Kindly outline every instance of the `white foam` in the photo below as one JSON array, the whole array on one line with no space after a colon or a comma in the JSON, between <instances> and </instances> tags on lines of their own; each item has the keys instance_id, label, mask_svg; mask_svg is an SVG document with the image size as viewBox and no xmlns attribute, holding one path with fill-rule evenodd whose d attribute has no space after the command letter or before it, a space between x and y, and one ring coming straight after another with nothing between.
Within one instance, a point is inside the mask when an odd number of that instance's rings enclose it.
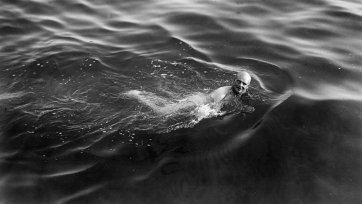
<instances>
[{"instance_id":1,"label":"white foam","mask_svg":"<svg viewBox=\"0 0 362 204\"><path fill-rule=\"evenodd\" d=\"M0 94L0 101L3 100L7 100L9 99L21 97L22 96L26 94L23 92L16 92L14 93L4 93Z\"/></svg>"},{"instance_id":2,"label":"white foam","mask_svg":"<svg viewBox=\"0 0 362 204\"><path fill-rule=\"evenodd\" d=\"M209 104L203 104L205 105L201 105L196 108L194 112L196 117L200 120L206 118L215 116L219 115L219 111L215 108L211 107L211 105Z\"/></svg>"},{"instance_id":3,"label":"white foam","mask_svg":"<svg viewBox=\"0 0 362 204\"><path fill-rule=\"evenodd\" d=\"M125 95L132 98L136 99L141 103L146 105L151 108L154 112L161 114L169 114L177 112L181 110L186 109L191 107L195 107L206 104L207 102L207 97L204 95L200 93L196 93L188 96L184 99L180 100L177 101L179 102L172 102L176 100L174 99L169 99L158 96L156 94L149 92L136 90L132 90L125 93L123 94Z\"/></svg>"}]
</instances>

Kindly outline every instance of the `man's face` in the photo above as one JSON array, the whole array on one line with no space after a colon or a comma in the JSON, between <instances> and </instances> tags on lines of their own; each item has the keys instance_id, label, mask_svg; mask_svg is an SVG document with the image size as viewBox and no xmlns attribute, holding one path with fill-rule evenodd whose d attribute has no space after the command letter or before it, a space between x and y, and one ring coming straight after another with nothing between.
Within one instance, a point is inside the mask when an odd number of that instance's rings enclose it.
<instances>
[{"instance_id":1,"label":"man's face","mask_svg":"<svg viewBox=\"0 0 362 204\"><path fill-rule=\"evenodd\" d=\"M238 75L236 80L235 80L233 85L232 87L234 91L240 94L244 94L247 90L249 85L250 85L251 79L249 75L245 75L241 74L242 75Z\"/></svg>"}]
</instances>

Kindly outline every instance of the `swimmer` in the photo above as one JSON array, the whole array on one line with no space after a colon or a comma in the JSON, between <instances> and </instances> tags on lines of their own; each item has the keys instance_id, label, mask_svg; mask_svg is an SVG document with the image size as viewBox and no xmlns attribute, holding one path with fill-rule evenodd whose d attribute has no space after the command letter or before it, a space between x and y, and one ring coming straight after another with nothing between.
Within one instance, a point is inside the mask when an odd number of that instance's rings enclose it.
<instances>
[{"instance_id":1,"label":"swimmer","mask_svg":"<svg viewBox=\"0 0 362 204\"><path fill-rule=\"evenodd\" d=\"M166 100L151 93L135 90L130 91L124 94L133 97L137 99L142 103L148 106L158 113L162 114L166 114L191 107L199 106L207 104L215 104L218 110L221 108L222 104L226 104L236 97L240 97L245 94L246 94L251 81L251 75L245 71L241 71L237 73L236 78L231 86L227 86L221 87L215 90L209 94L205 94L199 93L192 95L183 100L178 103L170 103Z\"/></svg>"},{"instance_id":2,"label":"swimmer","mask_svg":"<svg viewBox=\"0 0 362 204\"><path fill-rule=\"evenodd\" d=\"M232 97L239 96L246 94L251 81L251 77L249 73L245 71L241 71L239 72L238 72L235 80L234 81L232 86L227 86L221 87L213 91L210 95L210 96L213 100L214 103L226 102L230 100Z\"/></svg>"}]
</instances>

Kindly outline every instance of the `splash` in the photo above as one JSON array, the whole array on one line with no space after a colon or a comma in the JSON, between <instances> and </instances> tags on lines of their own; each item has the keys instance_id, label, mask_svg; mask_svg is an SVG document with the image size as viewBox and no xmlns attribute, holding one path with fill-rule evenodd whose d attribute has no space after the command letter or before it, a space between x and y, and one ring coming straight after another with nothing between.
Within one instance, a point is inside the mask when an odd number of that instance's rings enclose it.
<instances>
[{"instance_id":1,"label":"splash","mask_svg":"<svg viewBox=\"0 0 362 204\"><path fill-rule=\"evenodd\" d=\"M150 109L147 115L152 116L152 114L157 121L163 121L159 124L169 124L165 128L167 132L180 128L187 128L192 127L204 118L215 116L221 113L219 109L214 105L209 103L207 95L200 93L196 93L189 95L182 99L178 98L172 98L170 95L168 98L156 95L155 93L147 92L148 91L130 90L132 91L125 92L124 96L128 97ZM140 112L137 114L145 114ZM150 119L152 117L147 117Z\"/></svg>"},{"instance_id":2,"label":"splash","mask_svg":"<svg viewBox=\"0 0 362 204\"><path fill-rule=\"evenodd\" d=\"M181 99L169 97L169 98L162 97L150 92L136 90L132 90L124 93L125 96L135 100L149 109L148 116L154 115L154 118L148 117L149 120L158 120L162 127L160 132L168 132L182 128L189 128L193 127L203 119L221 116L227 114L240 112L242 110L248 112L253 112L254 108L233 100L231 104L213 103L209 95L197 92L186 96ZM145 113L141 112L137 114L145 115Z\"/></svg>"}]
</instances>

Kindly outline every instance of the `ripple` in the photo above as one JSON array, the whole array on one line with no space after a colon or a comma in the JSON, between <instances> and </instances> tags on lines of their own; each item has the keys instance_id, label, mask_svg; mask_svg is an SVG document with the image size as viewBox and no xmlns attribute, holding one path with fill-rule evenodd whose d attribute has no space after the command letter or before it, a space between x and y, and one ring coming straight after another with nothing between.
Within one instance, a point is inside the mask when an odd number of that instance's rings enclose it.
<instances>
[{"instance_id":1,"label":"ripple","mask_svg":"<svg viewBox=\"0 0 362 204\"><path fill-rule=\"evenodd\" d=\"M247 14L250 15L264 17L262 16L270 15L276 11L272 9L272 8L262 4L258 3L253 3L255 4L241 4L240 11L238 12L243 14L243 15Z\"/></svg>"},{"instance_id":2,"label":"ripple","mask_svg":"<svg viewBox=\"0 0 362 204\"><path fill-rule=\"evenodd\" d=\"M0 27L0 32L4 35L17 35L24 34L25 32L24 30L19 27L11 26L4 26Z\"/></svg>"},{"instance_id":3,"label":"ripple","mask_svg":"<svg viewBox=\"0 0 362 204\"><path fill-rule=\"evenodd\" d=\"M125 21L121 21L118 19L112 19L108 21L107 20L107 25L113 28L114 29L137 29L139 25L138 23Z\"/></svg>"},{"instance_id":4,"label":"ripple","mask_svg":"<svg viewBox=\"0 0 362 204\"><path fill-rule=\"evenodd\" d=\"M28 19L24 18L14 18L16 19L7 20L3 22L0 28L0 30L4 35L8 35L12 34L17 35L27 33L32 33L40 31L41 29L39 26L32 21ZM14 30L14 33L10 33L13 32Z\"/></svg>"},{"instance_id":5,"label":"ripple","mask_svg":"<svg viewBox=\"0 0 362 204\"><path fill-rule=\"evenodd\" d=\"M76 192L73 194L62 198L56 201L56 203L63 204L63 203L67 203L73 200L75 200L79 198L87 195L93 193L103 187L103 185L94 185L96 186L89 187L86 189Z\"/></svg>"},{"instance_id":6,"label":"ripple","mask_svg":"<svg viewBox=\"0 0 362 204\"><path fill-rule=\"evenodd\" d=\"M65 27L64 22L61 21L57 19L52 19L48 17L47 18L40 21L39 24L44 25L42 26L46 28L44 29L55 29L59 30L60 29L64 29Z\"/></svg>"},{"instance_id":7,"label":"ripple","mask_svg":"<svg viewBox=\"0 0 362 204\"><path fill-rule=\"evenodd\" d=\"M210 63L211 59L208 56L200 51L197 50L187 43L183 41L182 40L175 37L172 37L166 44L173 45L178 48L175 48L181 51L187 53L187 55L199 58L200 59L205 61L209 61Z\"/></svg>"},{"instance_id":8,"label":"ripple","mask_svg":"<svg viewBox=\"0 0 362 204\"><path fill-rule=\"evenodd\" d=\"M53 5L48 3L32 1L28 2L23 2L20 4L17 5L22 8L24 13L30 16L34 15L55 15L60 13L59 9Z\"/></svg>"},{"instance_id":9,"label":"ripple","mask_svg":"<svg viewBox=\"0 0 362 204\"><path fill-rule=\"evenodd\" d=\"M329 84L320 84L308 90L301 88L297 88L295 89L295 93L300 96L305 98L319 101L322 100L335 100L356 101L362 101L362 92L358 87L360 83L357 83L345 81L341 81L337 84L339 85Z\"/></svg>"},{"instance_id":10,"label":"ripple","mask_svg":"<svg viewBox=\"0 0 362 204\"><path fill-rule=\"evenodd\" d=\"M181 0L163 1L107 1L83 0L79 1L3 0L0 9L0 56L0 131L1 203L95 203L99 202L122 203L171 203L176 201L187 203L240 203L246 200L252 203L284 202L327 203L357 203L360 199L360 160L361 150L359 146L361 98L361 7L360 1L322 0L290 2L284 0L270 1L185 1ZM164 103L177 102L195 93L206 94L219 87L233 84L235 71L246 70L251 73L253 79L249 90L251 99L238 107L244 111L218 118L205 118L189 126L192 114L185 112L172 115L159 115L148 106L123 94L135 89Z\"/></svg>"},{"instance_id":11,"label":"ripple","mask_svg":"<svg viewBox=\"0 0 362 204\"><path fill-rule=\"evenodd\" d=\"M322 40L325 38L331 38L336 37L339 35L332 31L330 31L324 28L320 28L303 26L298 26L294 28L290 28L290 30L285 33L288 35L290 35L295 36L300 38L304 38L312 40Z\"/></svg>"},{"instance_id":12,"label":"ripple","mask_svg":"<svg viewBox=\"0 0 362 204\"><path fill-rule=\"evenodd\" d=\"M52 172L48 172L42 175L43 178L54 178L59 177L66 176L79 173L85 171L95 165L96 164L88 164L82 165L76 164L78 165L73 165L67 168L66 166L62 165L58 167L51 166L56 170Z\"/></svg>"},{"instance_id":13,"label":"ripple","mask_svg":"<svg viewBox=\"0 0 362 204\"><path fill-rule=\"evenodd\" d=\"M69 6L71 7L67 7L67 12L75 13L79 15L80 14L93 15L97 15L97 10L95 6L91 6L93 5L91 3L86 1L81 1L83 2L71 2L73 3Z\"/></svg>"},{"instance_id":14,"label":"ripple","mask_svg":"<svg viewBox=\"0 0 362 204\"><path fill-rule=\"evenodd\" d=\"M334 6L329 8L324 11L324 14L330 17L340 19L349 19L353 21L360 21L362 18L361 14L350 12L353 11L353 7L351 11L351 8L349 8L345 9L341 7Z\"/></svg>"}]
</instances>

